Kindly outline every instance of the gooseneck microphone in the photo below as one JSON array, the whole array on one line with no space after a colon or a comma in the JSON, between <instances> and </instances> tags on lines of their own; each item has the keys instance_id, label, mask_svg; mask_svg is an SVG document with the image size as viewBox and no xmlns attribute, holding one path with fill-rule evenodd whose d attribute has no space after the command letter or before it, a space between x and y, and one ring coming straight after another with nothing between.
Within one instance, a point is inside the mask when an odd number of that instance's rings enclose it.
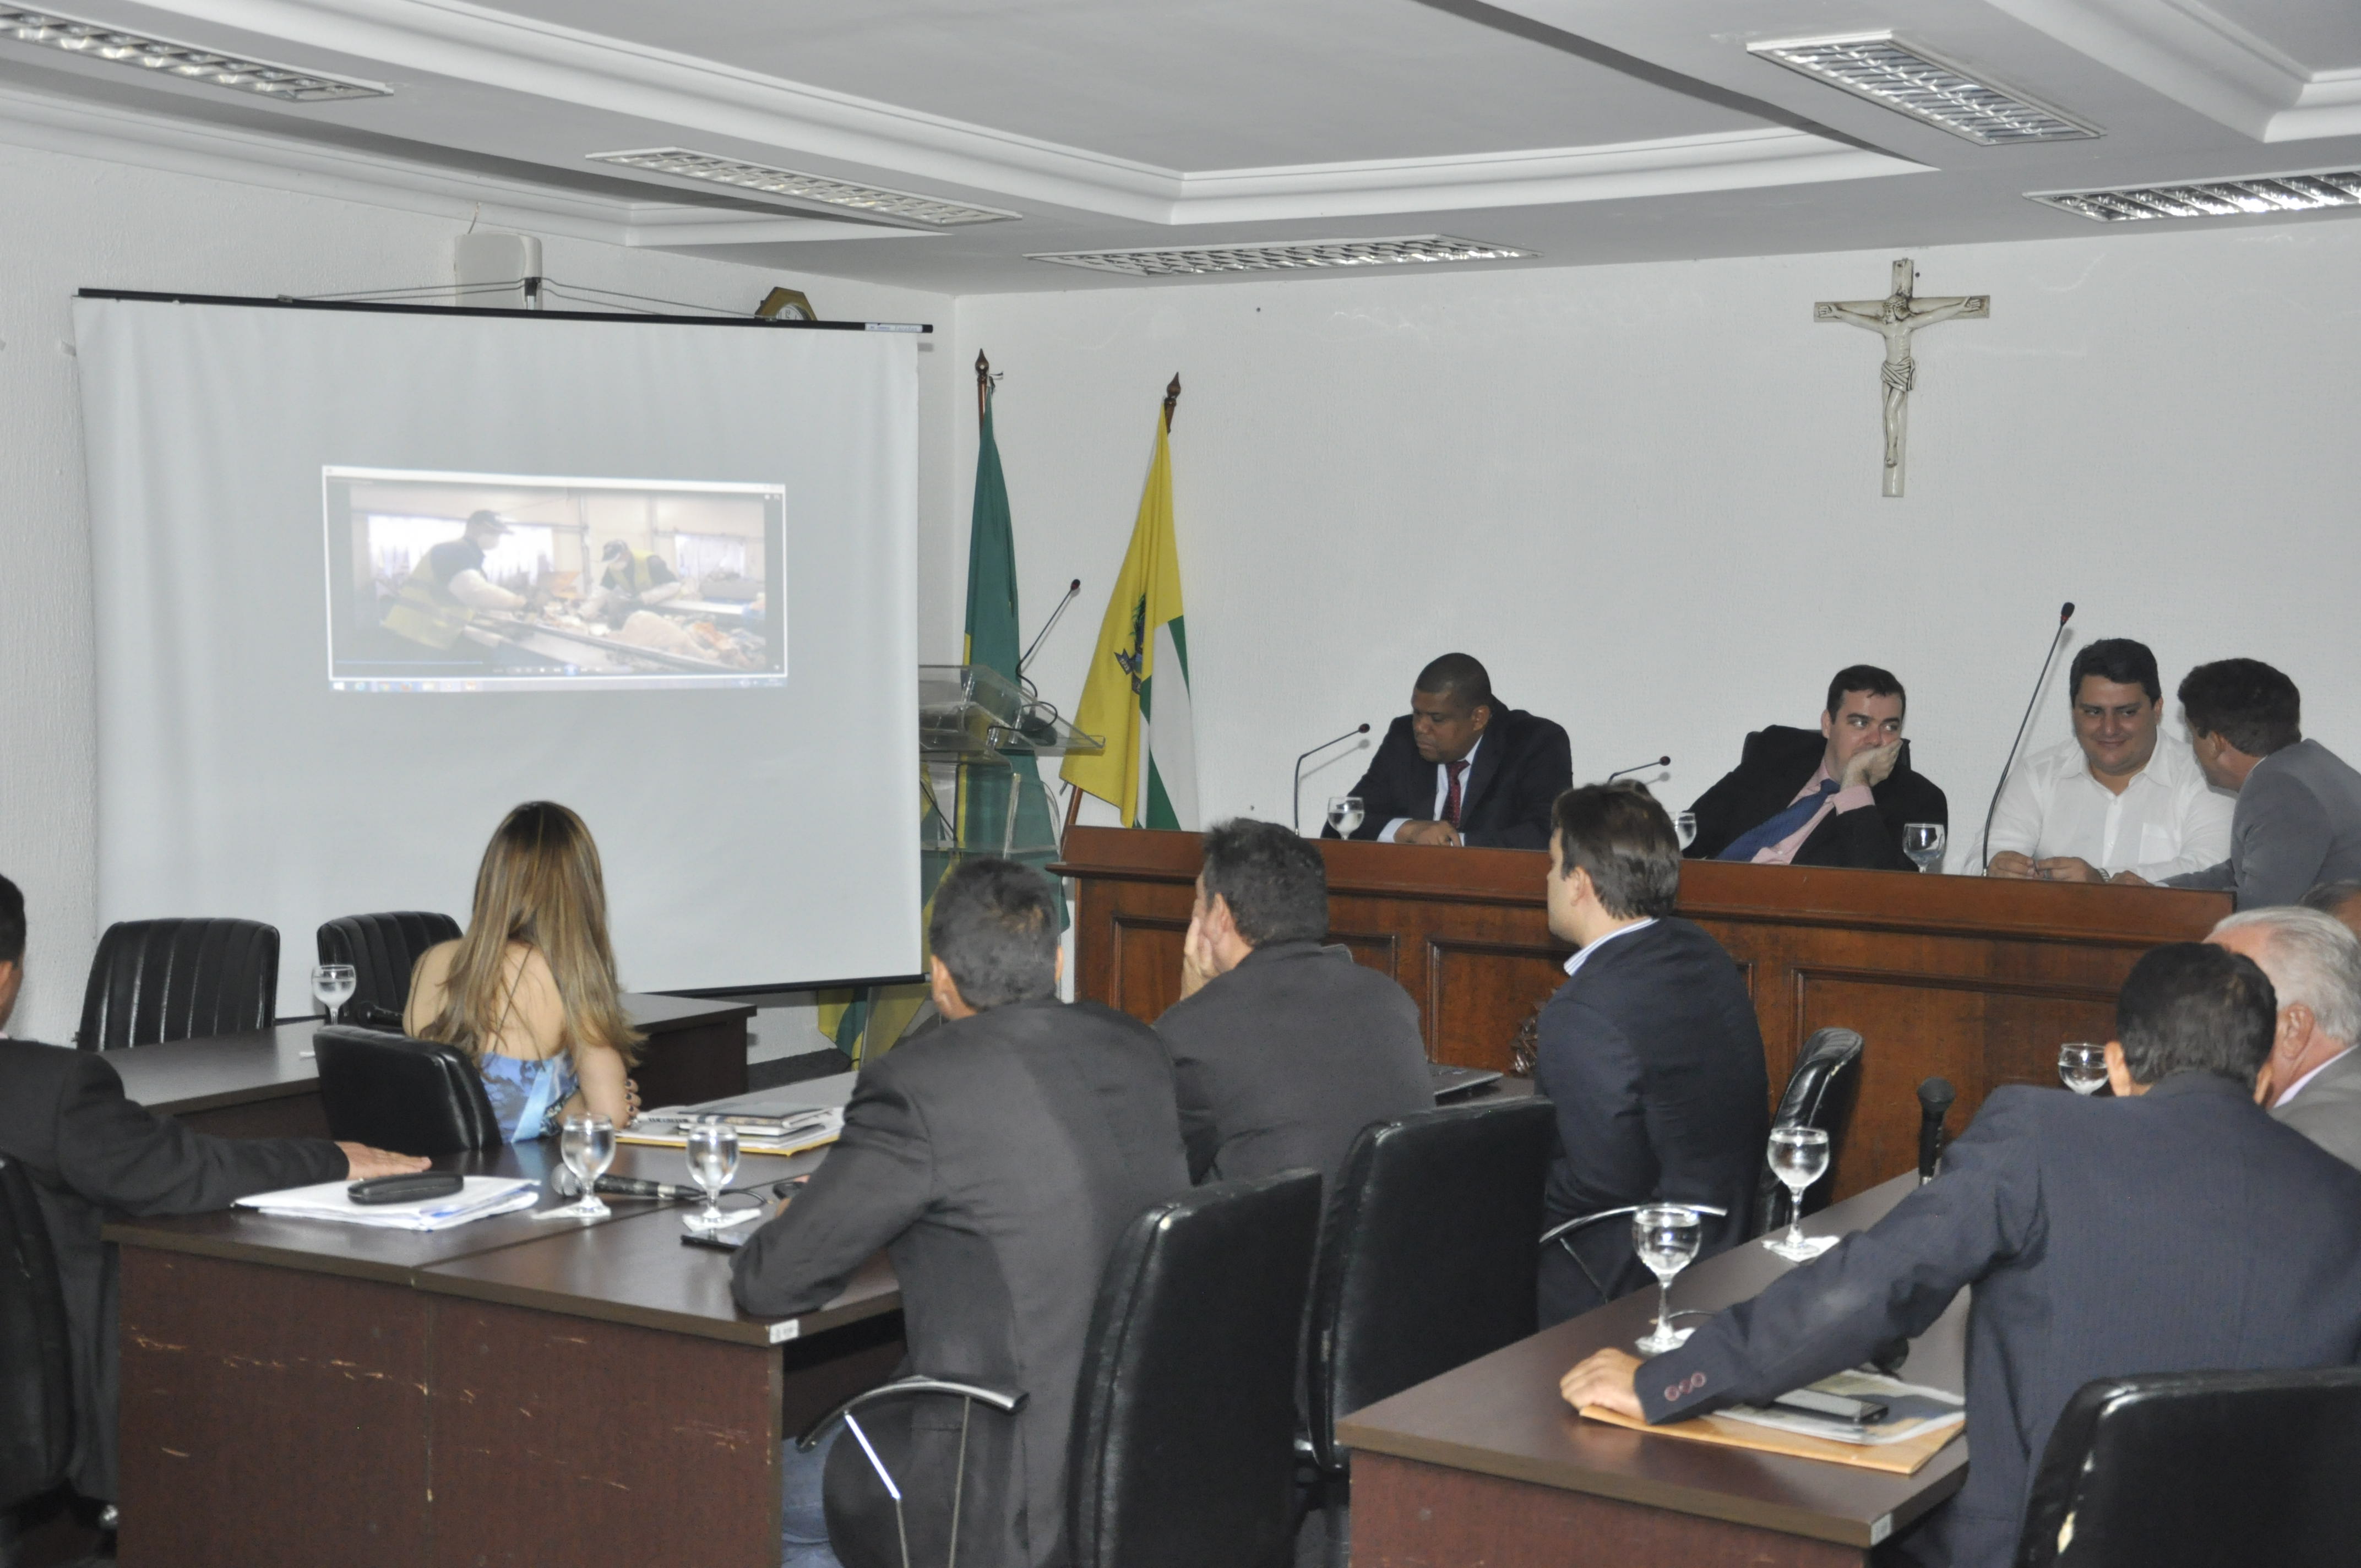
<instances>
[{"instance_id":1,"label":"gooseneck microphone","mask_svg":"<svg viewBox=\"0 0 2361 1568\"><path fill-rule=\"evenodd\" d=\"M1669 755L1664 755L1652 761L1620 770L1609 775L1605 782L1610 784L1626 775L1644 771L1653 767L1669 766L1672 760Z\"/></svg>"},{"instance_id":2,"label":"gooseneck microphone","mask_svg":"<svg viewBox=\"0 0 2361 1568\"><path fill-rule=\"evenodd\" d=\"M1033 641L1019 658L1017 671L1020 676L1032 659L1034 654L1077 595L1082 586L1080 577L1071 580L1068 590Z\"/></svg>"},{"instance_id":3,"label":"gooseneck microphone","mask_svg":"<svg viewBox=\"0 0 2361 1568\"><path fill-rule=\"evenodd\" d=\"M2047 678L2076 607L2071 600L2061 605L2058 625L2020 724L1989 805L1980 849L1983 869L1988 870L1992 855L1989 836L2000 797Z\"/></svg>"},{"instance_id":4,"label":"gooseneck microphone","mask_svg":"<svg viewBox=\"0 0 2361 1568\"><path fill-rule=\"evenodd\" d=\"M1918 1148L1918 1178L1921 1185L1932 1179L1939 1168L1945 1134L1945 1121L1956 1097L1955 1088L1945 1078L1934 1077L1922 1081L1916 1091L1922 1113Z\"/></svg>"},{"instance_id":5,"label":"gooseneck microphone","mask_svg":"<svg viewBox=\"0 0 2361 1568\"><path fill-rule=\"evenodd\" d=\"M1295 830L1300 833L1300 802L1301 773L1304 762L1313 755L1333 746L1369 732L1371 726L1364 721L1355 729L1312 748L1295 760L1291 820Z\"/></svg>"}]
</instances>

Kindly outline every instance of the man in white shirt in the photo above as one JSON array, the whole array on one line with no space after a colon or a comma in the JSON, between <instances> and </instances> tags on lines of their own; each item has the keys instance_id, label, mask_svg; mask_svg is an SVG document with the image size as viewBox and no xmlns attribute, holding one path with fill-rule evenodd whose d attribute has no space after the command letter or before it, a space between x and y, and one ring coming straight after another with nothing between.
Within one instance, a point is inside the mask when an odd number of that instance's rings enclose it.
<instances>
[{"instance_id":1,"label":"man in white shirt","mask_svg":"<svg viewBox=\"0 0 2361 1568\"><path fill-rule=\"evenodd\" d=\"M2095 641L2079 651L2069 670L2074 739L2030 756L2013 773L1997 806L1987 847L1989 876L2103 883L2126 872L2150 883L2212 866L2227 858L2235 799L2212 788L2186 747L2160 746L2161 687L2156 659L2147 646L2126 638Z\"/></svg>"},{"instance_id":2,"label":"man in white shirt","mask_svg":"<svg viewBox=\"0 0 2361 1568\"><path fill-rule=\"evenodd\" d=\"M2353 1048L2361 1036L2361 939L2337 919L2309 907L2274 906L2235 913L2218 923L2207 940L2250 958L2271 980L2278 1005L2277 1025L2269 1060L2270 1098L2266 1102L2271 1115L2348 1163L2361 1168L2361 1054Z\"/></svg>"}]
</instances>

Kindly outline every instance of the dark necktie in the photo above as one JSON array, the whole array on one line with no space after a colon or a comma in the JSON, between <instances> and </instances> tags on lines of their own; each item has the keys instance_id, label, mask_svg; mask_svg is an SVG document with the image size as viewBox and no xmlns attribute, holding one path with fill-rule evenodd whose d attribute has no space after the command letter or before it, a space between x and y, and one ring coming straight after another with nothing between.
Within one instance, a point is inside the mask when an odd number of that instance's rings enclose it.
<instances>
[{"instance_id":1,"label":"dark necktie","mask_svg":"<svg viewBox=\"0 0 2361 1568\"><path fill-rule=\"evenodd\" d=\"M1465 760L1447 763L1448 784L1442 819L1455 828L1458 827L1462 807L1461 779L1469 765Z\"/></svg>"},{"instance_id":2,"label":"dark necktie","mask_svg":"<svg viewBox=\"0 0 2361 1568\"><path fill-rule=\"evenodd\" d=\"M1748 832L1740 836L1714 858L1722 861L1751 861L1761 850L1778 844L1813 817L1829 795L1839 789L1836 780L1823 779L1815 792L1807 795Z\"/></svg>"}]
</instances>

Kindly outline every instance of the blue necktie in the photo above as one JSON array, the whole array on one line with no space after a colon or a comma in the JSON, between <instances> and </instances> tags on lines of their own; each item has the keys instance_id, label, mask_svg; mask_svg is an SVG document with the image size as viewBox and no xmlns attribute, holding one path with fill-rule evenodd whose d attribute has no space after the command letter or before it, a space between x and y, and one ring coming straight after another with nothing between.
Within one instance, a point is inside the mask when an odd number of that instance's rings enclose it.
<instances>
[{"instance_id":1,"label":"blue necktie","mask_svg":"<svg viewBox=\"0 0 2361 1568\"><path fill-rule=\"evenodd\" d=\"M1734 840L1715 857L1719 861L1749 861L1763 850L1779 843L1806 824L1838 788L1836 780L1821 780L1817 789Z\"/></svg>"}]
</instances>

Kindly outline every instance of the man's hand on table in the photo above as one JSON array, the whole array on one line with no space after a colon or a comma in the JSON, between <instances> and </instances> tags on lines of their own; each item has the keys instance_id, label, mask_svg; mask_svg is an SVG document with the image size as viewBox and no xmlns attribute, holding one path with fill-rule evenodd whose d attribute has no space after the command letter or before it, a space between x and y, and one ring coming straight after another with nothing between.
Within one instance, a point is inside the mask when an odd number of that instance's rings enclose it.
<instances>
[{"instance_id":1,"label":"man's hand on table","mask_svg":"<svg viewBox=\"0 0 2361 1568\"><path fill-rule=\"evenodd\" d=\"M2116 886L2153 886L2159 885L2126 870L2112 872L2108 883Z\"/></svg>"},{"instance_id":2,"label":"man's hand on table","mask_svg":"<svg viewBox=\"0 0 2361 1568\"><path fill-rule=\"evenodd\" d=\"M2029 856L2016 851L2004 850L1994 854L1988 863L1986 874L1990 877L2015 880L2035 880L2037 874L2035 863Z\"/></svg>"},{"instance_id":3,"label":"man's hand on table","mask_svg":"<svg viewBox=\"0 0 2361 1568\"><path fill-rule=\"evenodd\" d=\"M1638 1358L1620 1349L1607 1348L1598 1351L1567 1373L1561 1380L1561 1394L1576 1411L1587 1406L1596 1406L1636 1419L1644 1419L1644 1413L1636 1394L1635 1376L1641 1363Z\"/></svg>"},{"instance_id":4,"label":"man's hand on table","mask_svg":"<svg viewBox=\"0 0 2361 1568\"><path fill-rule=\"evenodd\" d=\"M1395 834L1394 842L1458 848L1462 843L1461 836L1451 824L1438 820L1415 819L1404 822Z\"/></svg>"},{"instance_id":5,"label":"man's hand on table","mask_svg":"<svg viewBox=\"0 0 2361 1568\"><path fill-rule=\"evenodd\" d=\"M345 1154L348 1163L347 1178L351 1179L364 1179L424 1171L431 1163L426 1157L395 1154L356 1143L341 1142L337 1146Z\"/></svg>"},{"instance_id":6,"label":"man's hand on table","mask_svg":"<svg viewBox=\"0 0 2361 1568\"><path fill-rule=\"evenodd\" d=\"M2036 872L2041 880L2097 884L2111 879L2079 857L2054 857L2036 862Z\"/></svg>"}]
</instances>

